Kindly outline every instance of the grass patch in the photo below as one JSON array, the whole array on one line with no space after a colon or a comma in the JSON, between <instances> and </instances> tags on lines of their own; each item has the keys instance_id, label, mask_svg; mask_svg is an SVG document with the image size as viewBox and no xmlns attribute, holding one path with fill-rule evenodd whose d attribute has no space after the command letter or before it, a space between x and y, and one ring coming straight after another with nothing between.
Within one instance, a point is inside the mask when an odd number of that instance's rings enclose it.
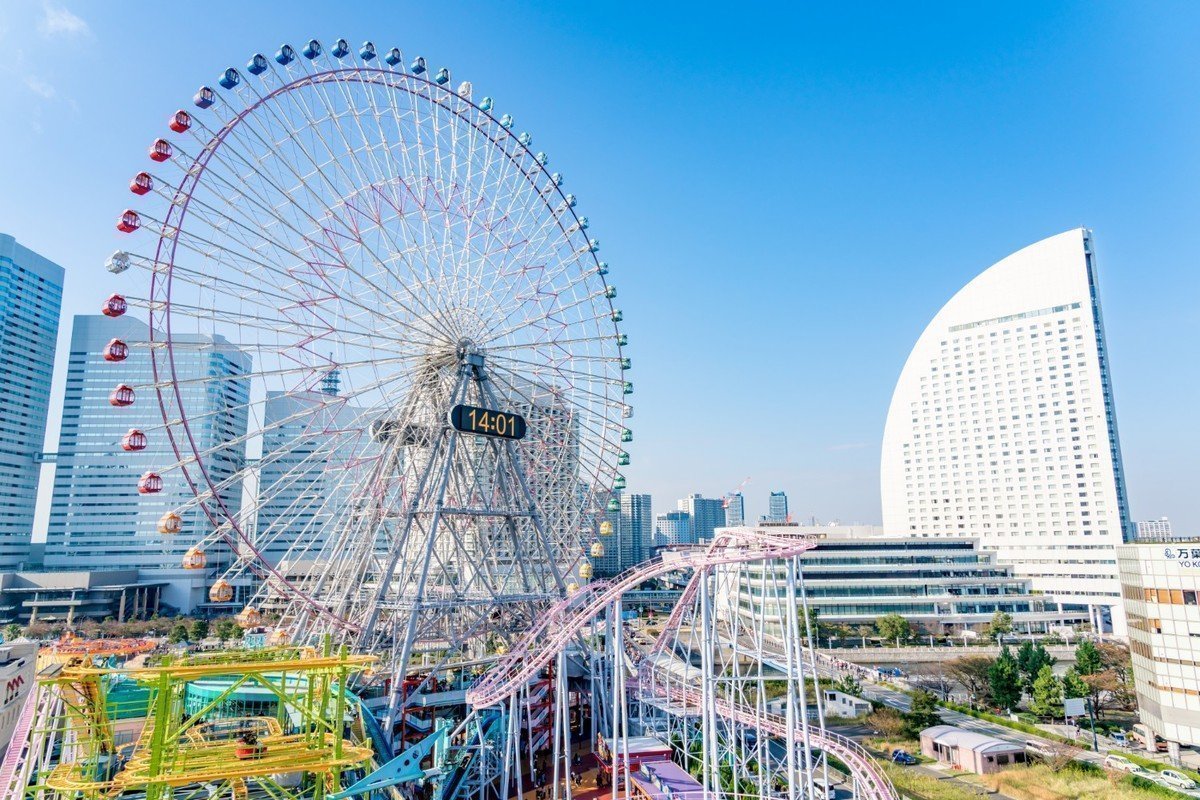
<instances>
[{"instance_id":1,"label":"grass patch","mask_svg":"<svg viewBox=\"0 0 1200 800\"><path fill-rule=\"evenodd\" d=\"M945 780L907 768L885 763L883 768L888 777L904 797L912 797L921 800L974 800L983 795L980 787L973 787L951 780Z\"/></svg>"},{"instance_id":2,"label":"grass patch","mask_svg":"<svg viewBox=\"0 0 1200 800\"><path fill-rule=\"evenodd\" d=\"M1056 773L1043 764L1027 767L1016 767L992 775L980 776L976 779L985 786L1019 800L1155 800L1159 798L1178 800L1182 795L1143 779L1132 776L1105 772L1094 767L1090 769L1071 766Z\"/></svg>"}]
</instances>

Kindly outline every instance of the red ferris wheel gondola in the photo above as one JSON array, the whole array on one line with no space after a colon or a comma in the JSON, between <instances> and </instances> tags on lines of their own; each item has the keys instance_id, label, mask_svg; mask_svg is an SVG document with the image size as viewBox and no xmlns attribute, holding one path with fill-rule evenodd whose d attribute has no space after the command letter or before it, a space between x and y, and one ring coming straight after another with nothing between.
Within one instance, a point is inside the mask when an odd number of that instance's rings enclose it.
<instances>
[{"instance_id":1,"label":"red ferris wheel gondola","mask_svg":"<svg viewBox=\"0 0 1200 800\"><path fill-rule=\"evenodd\" d=\"M118 407L126 407L134 404L136 395L133 388L125 384L119 384L110 394L109 401L111 406Z\"/></svg>"},{"instance_id":2,"label":"red ferris wheel gondola","mask_svg":"<svg viewBox=\"0 0 1200 800\"><path fill-rule=\"evenodd\" d=\"M146 448L148 443L148 439L145 433L138 429L130 429L122 438L121 445L123 450L127 452L134 451L140 451Z\"/></svg>"},{"instance_id":3,"label":"red ferris wheel gondola","mask_svg":"<svg viewBox=\"0 0 1200 800\"><path fill-rule=\"evenodd\" d=\"M130 233L136 231L140 226L140 217L135 211L126 209L119 218L117 225L118 230L125 233Z\"/></svg>"},{"instance_id":4,"label":"red ferris wheel gondola","mask_svg":"<svg viewBox=\"0 0 1200 800\"><path fill-rule=\"evenodd\" d=\"M173 153L173 149L170 143L164 139L160 138L154 141L149 149L148 154L152 160L159 162L163 162L169 159Z\"/></svg>"},{"instance_id":5,"label":"red ferris wheel gondola","mask_svg":"<svg viewBox=\"0 0 1200 800\"><path fill-rule=\"evenodd\" d=\"M152 176L148 173L143 171L136 174L130 183L130 191L139 195L145 195L153 189L154 184Z\"/></svg>"},{"instance_id":6,"label":"red ferris wheel gondola","mask_svg":"<svg viewBox=\"0 0 1200 800\"><path fill-rule=\"evenodd\" d=\"M137 486L139 494L155 494L161 492L163 487L163 480L161 476L153 472L145 472L139 480Z\"/></svg>"},{"instance_id":7,"label":"red ferris wheel gondola","mask_svg":"<svg viewBox=\"0 0 1200 800\"><path fill-rule=\"evenodd\" d=\"M106 361L113 362L117 362L124 361L128 356L128 345L119 339L114 338L104 347L103 356Z\"/></svg>"},{"instance_id":8,"label":"red ferris wheel gondola","mask_svg":"<svg viewBox=\"0 0 1200 800\"><path fill-rule=\"evenodd\" d=\"M125 298L119 294L112 294L104 303L100 309L105 316L114 318L124 315L128 309L128 304Z\"/></svg>"},{"instance_id":9,"label":"red ferris wheel gondola","mask_svg":"<svg viewBox=\"0 0 1200 800\"><path fill-rule=\"evenodd\" d=\"M183 110L178 110L170 117L169 126L171 130L177 133L181 133L186 131L190 128L191 122L191 118L189 113Z\"/></svg>"}]
</instances>

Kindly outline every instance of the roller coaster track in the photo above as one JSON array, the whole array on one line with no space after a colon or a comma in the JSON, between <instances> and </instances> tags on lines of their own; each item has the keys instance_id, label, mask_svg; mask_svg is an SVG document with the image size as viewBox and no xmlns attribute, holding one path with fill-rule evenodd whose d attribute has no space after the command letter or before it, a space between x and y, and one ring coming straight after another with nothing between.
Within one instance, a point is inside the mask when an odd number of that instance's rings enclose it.
<instances>
[{"instance_id":1,"label":"roller coaster track","mask_svg":"<svg viewBox=\"0 0 1200 800\"><path fill-rule=\"evenodd\" d=\"M49 725L48 721L56 718L61 712L61 697L48 685L36 681L28 693L20 716L17 721L0 767L0 800L19 800L24 797L26 788L30 783L34 771L45 754Z\"/></svg>"},{"instance_id":2,"label":"roller coaster track","mask_svg":"<svg viewBox=\"0 0 1200 800\"><path fill-rule=\"evenodd\" d=\"M721 534L707 548L666 554L661 558L633 568L610 581L593 583L556 604L466 695L467 703L479 710L499 704L544 669L595 617L627 591L651 579L685 567L705 571L721 565L795 557L817 545L811 541L740 531ZM843 761L856 782L861 800L900 800L896 790L866 750L848 738L819 729L809 729L811 745ZM715 711L724 718L741 725L751 726L769 735L789 740L800 732L788 729L785 719L742 704L715 699ZM660 684L648 691L677 707L701 708L700 688ZM669 631L678 624L681 606L694 595L694 577L667 625ZM661 636L653 651L662 652ZM641 669L653 669L652 665L644 661Z\"/></svg>"},{"instance_id":3,"label":"roller coaster track","mask_svg":"<svg viewBox=\"0 0 1200 800\"><path fill-rule=\"evenodd\" d=\"M720 534L706 548L666 553L658 559L633 567L610 581L593 582L555 604L547 612L481 680L466 693L466 702L478 709L488 708L508 698L512 692L534 677L552 661L590 621L627 591L649 580L679 569L703 570L729 564L787 558L801 554L816 546L812 541L782 537L772 537L754 532L738 531Z\"/></svg>"}]
</instances>

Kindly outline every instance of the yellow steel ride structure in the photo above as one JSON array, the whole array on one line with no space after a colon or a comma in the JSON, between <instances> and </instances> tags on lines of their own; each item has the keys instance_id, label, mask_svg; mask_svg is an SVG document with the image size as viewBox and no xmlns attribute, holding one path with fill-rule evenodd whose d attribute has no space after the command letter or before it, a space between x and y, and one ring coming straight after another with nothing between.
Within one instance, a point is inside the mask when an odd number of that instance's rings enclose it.
<instances>
[{"instance_id":1,"label":"yellow steel ride structure","mask_svg":"<svg viewBox=\"0 0 1200 800\"><path fill-rule=\"evenodd\" d=\"M371 669L375 657L308 648L291 647L171 658L152 666L125 670L76 663L41 679L43 691L57 692L63 708L47 741L58 740L62 755L27 788L27 796L99 800L131 792L144 793L146 800L231 797L240 800L254 794L270 800L318 800L343 787L343 773L368 767L373 754L371 744L343 738L357 707L347 706L347 685L352 675ZM267 700L274 713L244 716L229 713L248 690ZM132 680L138 689L132 701L116 701L114 687ZM206 687L199 701L193 687Z\"/></svg>"}]
</instances>

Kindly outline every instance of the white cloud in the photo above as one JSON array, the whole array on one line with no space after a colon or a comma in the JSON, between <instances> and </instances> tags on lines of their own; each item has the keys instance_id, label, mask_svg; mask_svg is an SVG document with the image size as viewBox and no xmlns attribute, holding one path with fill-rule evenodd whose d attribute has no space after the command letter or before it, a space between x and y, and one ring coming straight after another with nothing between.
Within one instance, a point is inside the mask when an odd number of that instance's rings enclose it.
<instances>
[{"instance_id":1,"label":"white cloud","mask_svg":"<svg viewBox=\"0 0 1200 800\"><path fill-rule=\"evenodd\" d=\"M64 7L45 2L43 6L43 15L38 24L38 30L43 36L51 37L60 35L75 36L91 35L91 30L87 22Z\"/></svg>"},{"instance_id":2,"label":"white cloud","mask_svg":"<svg viewBox=\"0 0 1200 800\"><path fill-rule=\"evenodd\" d=\"M24 82L27 88L44 99L53 99L56 95L56 89L50 84L42 79L32 75L25 75Z\"/></svg>"}]
</instances>

